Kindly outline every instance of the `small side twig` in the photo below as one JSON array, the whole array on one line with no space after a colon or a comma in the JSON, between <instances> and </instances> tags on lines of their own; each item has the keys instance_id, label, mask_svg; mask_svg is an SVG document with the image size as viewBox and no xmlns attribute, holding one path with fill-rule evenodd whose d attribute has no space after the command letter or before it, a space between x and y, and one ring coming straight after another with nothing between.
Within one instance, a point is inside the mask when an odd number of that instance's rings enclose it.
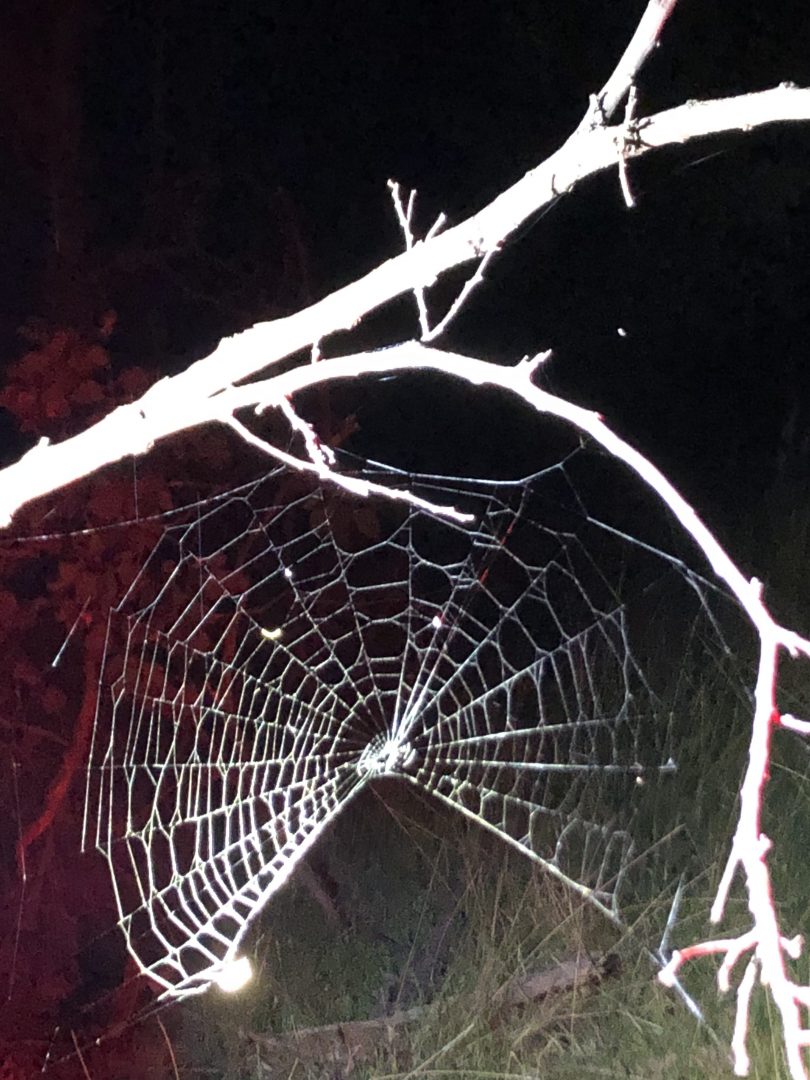
<instances>
[{"instance_id":1,"label":"small side twig","mask_svg":"<svg viewBox=\"0 0 810 1080\"><path fill-rule=\"evenodd\" d=\"M305 420L295 411L290 398L285 396L280 399L279 404L281 409L293 430L301 435L310 460L330 467L334 465L336 459L333 450L326 444L322 442L313 425Z\"/></svg>"},{"instance_id":2,"label":"small side twig","mask_svg":"<svg viewBox=\"0 0 810 1080\"><path fill-rule=\"evenodd\" d=\"M633 82L629 88L623 125L624 129L624 139L619 160L619 178L625 204L629 210L636 207L636 201L630 185L627 167L627 152L629 148L635 148L638 141L638 130L636 120L637 98L637 87Z\"/></svg>"},{"instance_id":3,"label":"small side twig","mask_svg":"<svg viewBox=\"0 0 810 1080\"><path fill-rule=\"evenodd\" d=\"M413 230L413 215L415 206L416 192L413 188L407 195L407 206L403 205L402 189L397 181L389 180L388 185L397 218L404 237L406 251L412 251L415 241ZM415 299L422 339L426 339L430 332L429 318L424 287L418 286L412 290ZM431 234L436 235L438 220L431 229Z\"/></svg>"},{"instance_id":4,"label":"small side twig","mask_svg":"<svg viewBox=\"0 0 810 1080\"><path fill-rule=\"evenodd\" d=\"M790 714L783 714L781 717L781 726L802 735L810 735L810 721L801 720Z\"/></svg>"},{"instance_id":5,"label":"small side twig","mask_svg":"<svg viewBox=\"0 0 810 1080\"><path fill-rule=\"evenodd\" d=\"M479 262L474 274L468 278L461 290L441 320L427 333L423 333L421 340L426 343L433 341L443 334L452 320L456 317L474 289L478 287L484 280L486 269L495 253L495 248L487 252Z\"/></svg>"},{"instance_id":6,"label":"small side twig","mask_svg":"<svg viewBox=\"0 0 810 1080\"><path fill-rule=\"evenodd\" d=\"M425 343L434 341L444 333L452 320L456 317L474 290L484 280L485 270L498 248L491 248L483 254L474 273L467 280L459 293L439 322L431 327L424 287L417 287L412 290L416 301L420 331L420 340ZM412 250L416 242L413 231L413 215L415 204L415 191L410 191L407 198L407 204L403 204L403 195L399 184L389 179L388 184L398 221L405 240L406 251ZM428 231L424 238L424 242L430 241L442 230L447 220L446 215L441 213Z\"/></svg>"},{"instance_id":7,"label":"small side twig","mask_svg":"<svg viewBox=\"0 0 810 1080\"><path fill-rule=\"evenodd\" d=\"M648 57L658 45L665 25L676 5L677 0L650 0L626 49L605 85L596 97L599 111L603 123L608 122L627 94ZM592 123L593 109L591 109L584 122L586 126Z\"/></svg>"},{"instance_id":8,"label":"small side twig","mask_svg":"<svg viewBox=\"0 0 810 1080\"><path fill-rule=\"evenodd\" d=\"M455 507L432 503L407 490L395 489L353 476L336 472L324 460L306 461L288 453L258 437L232 415L225 421L245 442L266 454L298 471L312 473L361 498L367 498L372 495L378 495L390 500L402 502L437 515L461 522L470 523L474 516L459 511Z\"/></svg>"},{"instance_id":9,"label":"small side twig","mask_svg":"<svg viewBox=\"0 0 810 1080\"><path fill-rule=\"evenodd\" d=\"M753 957L748 963L737 991L737 1007L731 1045L736 1075L747 1076L750 1068L750 1060L747 1050L747 1024L750 1008L750 1000L760 967Z\"/></svg>"}]
</instances>

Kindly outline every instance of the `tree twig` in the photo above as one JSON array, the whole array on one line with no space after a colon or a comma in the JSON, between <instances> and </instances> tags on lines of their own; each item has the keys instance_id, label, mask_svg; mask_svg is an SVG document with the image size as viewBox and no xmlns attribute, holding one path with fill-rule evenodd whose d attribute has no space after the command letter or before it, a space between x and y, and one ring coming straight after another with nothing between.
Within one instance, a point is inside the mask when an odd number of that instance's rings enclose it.
<instances>
[{"instance_id":1,"label":"tree twig","mask_svg":"<svg viewBox=\"0 0 810 1080\"><path fill-rule=\"evenodd\" d=\"M610 120L635 82L638 74L652 52L659 44L665 24L675 8L677 0L650 0L628 45L606 84L596 97L596 106L603 120Z\"/></svg>"}]
</instances>

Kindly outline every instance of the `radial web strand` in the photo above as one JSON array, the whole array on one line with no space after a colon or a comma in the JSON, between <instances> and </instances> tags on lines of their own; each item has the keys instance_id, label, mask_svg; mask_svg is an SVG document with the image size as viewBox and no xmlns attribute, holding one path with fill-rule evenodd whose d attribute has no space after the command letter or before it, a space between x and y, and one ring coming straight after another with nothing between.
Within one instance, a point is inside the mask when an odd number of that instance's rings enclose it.
<instances>
[{"instance_id":1,"label":"radial web strand","mask_svg":"<svg viewBox=\"0 0 810 1080\"><path fill-rule=\"evenodd\" d=\"M375 478L472 514L472 524L459 524L402 503L359 500L282 469L174 518L110 619L86 794L85 844L95 844L108 861L128 950L167 997L204 991L235 958L250 923L330 823L364 787L383 775L415 784L513 844L618 922L621 885L634 855L631 830L634 787L675 767L671 725L657 699L660 683L718 628L710 614L719 594L654 534L635 528L648 511L627 498L628 480L579 450L557 465L521 481L501 482L378 474ZM659 671L662 651L672 665Z\"/></svg>"}]
</instances>

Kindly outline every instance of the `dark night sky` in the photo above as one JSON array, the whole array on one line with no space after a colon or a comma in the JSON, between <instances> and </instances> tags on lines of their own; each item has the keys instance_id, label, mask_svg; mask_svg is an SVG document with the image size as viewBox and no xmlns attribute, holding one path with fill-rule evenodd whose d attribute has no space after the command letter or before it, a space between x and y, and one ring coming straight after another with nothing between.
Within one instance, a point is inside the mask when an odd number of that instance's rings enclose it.
<instances>
[{"instance_id":1,"label":"dark night sky","mask_svg":"<svg viewBox=\"0 0 810 1080\"><path fill-rule=\"evenodd\" d=\"M574 0L403 4L264 0L6 0L0 23L0 246L0 344L5 368L29 348L16 329L39 319L59 327L113 307L119 318L108 348L116 373L140 364L154 375L178 371L213 348L220 337L312 302L363 274L403 246L385 183L390 177L417 189L423 227L443 210L454 223L480 207L562 144L610 73L645 6L645 0ZM507 362L553 347L544 385L601 411L610 423L659 463L723 535L768 539L768 498L776 486L788 500L806 499L810 439L810 125L783 126L653 154L629 167L638 207L626 210L615 171L589 180L504 251L445 342L471 355ZM359 416L350 450L406 466L460 473L515 471L534 463L540 422L498 398L407 377L332 391L331 409ZM810 19L805 1L681 1L639 83L642 114L697 99L768 88L786 80L810 86ZM406 297L331 344L331 352L389 344L417 333L412 303ZM0 423L2 459L8 461L32 441L6 416ZM64 225L62 248L54 255L54 231ZM54 123L54 93L66 118Z\"/></svg>"}]
</instances>

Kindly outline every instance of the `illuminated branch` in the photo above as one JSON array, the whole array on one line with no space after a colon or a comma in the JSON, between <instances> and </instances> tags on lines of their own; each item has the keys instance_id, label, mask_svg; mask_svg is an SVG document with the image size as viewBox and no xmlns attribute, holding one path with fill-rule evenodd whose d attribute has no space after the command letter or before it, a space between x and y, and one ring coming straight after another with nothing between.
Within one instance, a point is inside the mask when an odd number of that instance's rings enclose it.
<instances>
[{"instance_id":1,"label":"illuminated branch","mask_svg":"<svg viewBox=\"0 0 810 1080\"><path fill-rule=\"evenodd\" d=\"M146 453L157 440L186 430L219 415L215 402L224 390L340 330L352 328L367 314L398 295L429 286L450 268L482 259L501 249L517 228L563 192L571 192L583 179L659 148L722 132L747 131L770 123L810 119L810 90L783 85L769 91L709 102L692 102L633 123L639 137L629 146L626 127L580 126L559 150L465 222L414 245L357 280L296 314L255 326L220 342L215 351L177 376L161 380L137 402L119 408L89 430L55 445L44 439L18 461L0 472L0 526L8 525L18 508L124 457Z\"/></svg>"},{"instance_id":2,"label":"illuminated branch","mask_svg":"<svg viewBox=\"0 0 810 1080\"><path fill-rule=\"evenodd\" d=\"M291 398L304 389L336 379L356 379L364 375L418 370L435 372L476 385L500 386L539 412L557 416L591 436L614 457L624 462L655 492L703 552L716 574L729 585L759 635L760 655L748 768L741 790L740 816L727 866L712 911L713 922L722 919L729 887L738 866L744 873L753 928L737 939L708 942L677 952L661 975L670 984L684 961L717 952L725 957L719 976L721 988L728 984L737 959L750 953L750 961L737 995L737 1019L733 1044L737 1073L744 1076L748 1069L745 1041L751 992L757 978L771 993L781 1015L791 1076L798 1080L806 1077L801 1053L809 1038L799 1011L810 1002L810 988L796 985L786 971L784 956L798 956L801 940L784 938L773 903L767 855L770 844L760 829L762 794L767 781L772 730L781 725L802 732L807 724L788 715L783 720L775 706L777 655L782 648L794 656L810 657L810 642L775 623L763 602L760 581L747 579L687 502L651 462L612 431L597 414L535 387L531 378L548 353L511 368L425 346L418 342L408 342L385 350L321 361L242 387L233 387L212 398L187 404L187 427L215 419L236 426L245 437L289 465L311 472L355 492L356 479L338 474L324 457L299 459L263 442L232 418L234 412L252 407L258 414L271 406L288 410ZM136 405L117 411L153 431L178 420L171 380L163 380ZM431 507L440 512L457 515L453 508ZM399 492L399 496L415 502L417 496Z\"/></svg>"}]
</instances>

